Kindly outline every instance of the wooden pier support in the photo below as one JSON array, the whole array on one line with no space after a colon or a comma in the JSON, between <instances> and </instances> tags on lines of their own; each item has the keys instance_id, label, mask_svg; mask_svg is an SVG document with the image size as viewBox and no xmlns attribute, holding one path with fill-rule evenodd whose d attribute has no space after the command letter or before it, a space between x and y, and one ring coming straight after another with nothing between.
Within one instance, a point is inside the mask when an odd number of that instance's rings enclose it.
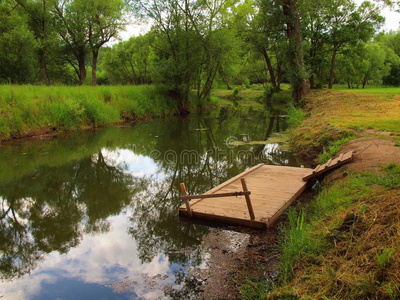
<instances>
[{"instance_id":1,"label":"wooden pier support","mask_svg":"<svg viewBox=\"0 0 400 300\"><path fill-rule=\"evenodd\" d=\"M186 206L187 212L189 217L192 217L192 211L190 206L190 202L189 199L184 199L185 204ZM182 195L183 197L187 196L187 193L186 188L184 183L181 183L180 186L181 187Z\"/></svg>"}]
</instances>

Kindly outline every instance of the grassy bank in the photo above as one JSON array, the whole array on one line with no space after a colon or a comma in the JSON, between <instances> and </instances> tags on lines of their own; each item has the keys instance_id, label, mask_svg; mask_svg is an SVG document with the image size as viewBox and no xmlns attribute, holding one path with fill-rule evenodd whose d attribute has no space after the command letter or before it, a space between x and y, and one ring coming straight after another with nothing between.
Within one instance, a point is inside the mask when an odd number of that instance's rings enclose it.
<instances>
[{"instance_id":1,"label":"grassy bank","mask_svg":"<svg viewBox=\"0 0 400 300\"><path fill-rule=\"evenodd\" d=\"M400 94L391 93L396 88L379 88L380 93L374 93L375 89L340 91L332 91L328 90L314 91L306 98L306 105L303 110L305 117L304 121L291 132L291 145L293 150L302 157L308 159L312 159L319 156L322 162L339 150L341 145L356 137L363 136L370 134L378 134L382 131L391 133L393 135L400 135Z\"/></svg>"},{"instance_id":2,"label":"grassy bank","mask_svg":"<svg viewBox=\"0 0 400 300\"><path fill-rule=\"evenodd\" d=\"M330 90L314 91L307 97L306 106L301 109L291 106L289 110L290 136L292 149L306 158L323 162L344 148L352 149L357 146L356 161L346 169L337 170L319 185L315 185L316 197L309 202L302 201L288 211L288 221L281 226L280 243L281 255L277 280L267 279L260 282L245 282L240 289L244 299L398 299L400 295L400 278L398 271L400 264L400 153L395 146L400 142L400 96L389 89L378 88L352 91ZM372 142L376 146L371 149Z\"/></svg>"},{"instance_id":3,"label":"grassy bank","mask_svg":"<svg viewBox=\"0 0 400 300\"><path fill-rule=\"evenodd\" d=\"M2 85L0 89L0 141L8 139L57 131L67 131L92 126L101 126L142 118L171 114L176 112L176 106L173 100L160 90L152 86L99 86L94 88L86 86L80 87L55 86L51 87L35 86L18 86Z\"/></svg>"},{"instance_id":4,"label":"grassy bank","mask_svg":"<svg viewBox=\"0 0 400 300\"><path fill-rule=\"evenodd\" d=\"M280 298L287 296L315 299L395 299L400 295L400 278L397 273L400 266L400 239L398 235L400 228L399 208L400 190L400 166L395 164L390 164L380 173L351 174L346 179L324 186L323 190L309 205L289 211L289 223L286 228L281 247L283 251L280 266L280 286L267 295L271 298Z\"/></svg>"}]
</instances>

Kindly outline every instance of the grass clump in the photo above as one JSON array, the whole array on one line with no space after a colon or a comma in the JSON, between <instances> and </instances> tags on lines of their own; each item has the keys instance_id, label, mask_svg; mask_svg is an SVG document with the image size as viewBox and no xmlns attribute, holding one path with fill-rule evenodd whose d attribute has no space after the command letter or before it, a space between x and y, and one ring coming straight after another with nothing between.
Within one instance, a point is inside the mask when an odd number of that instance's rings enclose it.
<instances>
[{"instance_id":1,"label":"grass clump","mask_svg":"<svg viewBox=\"0 0 400 300\"><path fill-rule=\"evenodd\" d=\"M343 144L345 144L351 140L354 139L354 136L350 136L352 137L346 137L339 140L333 142L328 146L327 151L326 151L318 156L319 162L320 164L324 164L332 157L340 151Z\"/></svg>"},{"instance_id":2,"label":"grass clump","mask_svg":"<svg viewBox=\"0 0 400 300\"><path fill-rule=\"evenodd\" d=\"M294 129L300 126L304 120L305 118L305 114L302 109L296 107L292 104L290 104L288 110L288 124L291 129Z\"/></svg>"},{"instance_id":3,"label":"grass clump","mask_svg":"<svg viewBox=\"0 0 400 300\"><path fill-rule=\"evenodd\" d=\"M282 253L279 280L280 286L269 292L268 297L278 299L289 295L296 298L313 299L327 298L332 299L395 299L400 293L400 278L397 273L400 266L400 238L398 234L400 227L400 165L390 164L379 173L350 174L346 179L335 183L324 189L310 205L298 211L293 209L288 212L289 222L283 230L284 236L281 243Z\"/></svg>"},{"instance_id":4,"label":"grass clump","mask_svg":"<svg viewBox=\"0 0 400 300\"><path fill-rule=\"evenodd\" d=\"M50 87L36 86L13 86L5 85L0 87L0 140L37 133L45 133L49 131L65 131L90 126L101 126L121 122L125 120L170 114L176 111L174 101L161 90L151 86L107 86L91 87L87 86L77 87L55 86Z\"/></svg>"},{"instance_id":5,"label":"grass clump","mask_svg":"<svg viewBox=\"0 0 400 300\"><path fill-rule=\"evenodd\" d=\"M243 300L261 300L265 299L265 295L267 291L267 287L266 283L262 282L255 282L251 280L246 280L239 288L239 292Z\"/></svg>"}]
</instances>

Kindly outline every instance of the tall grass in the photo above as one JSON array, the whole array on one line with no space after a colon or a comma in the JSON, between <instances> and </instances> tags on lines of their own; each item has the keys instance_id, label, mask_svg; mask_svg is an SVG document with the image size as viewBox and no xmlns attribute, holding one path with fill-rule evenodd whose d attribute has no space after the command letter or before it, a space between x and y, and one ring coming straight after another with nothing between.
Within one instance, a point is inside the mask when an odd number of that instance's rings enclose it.
<instances>
[{"instance_id":1,"label":"tall grass","mask_svg":"<svg viewBox=\"0 0 400 300\"><path fill-rule=\"evenodd\" d=\"M284 237L281 243L282 254L280 262L280 279L281 283L287 283L292 279L294 274L293 270L299 260L308 261L317 261L320 254L324 252L329 246L328 236L330 231L329 227L338 225L335 217L338 211L345 209L362 199L370 197L374 187L380 186L389 190L400 188L400 166L393 163L384 168L384 173L368 173L350 175L347 180L338 182L329 188L324 189L313 201L311 205L307 211L290 209L288 213L289 224L282 230ZM331 217L331 224L325 224L322 223L327 217Z\"/></svg>"},{"instance_id":2,"label":"tall grass","mask_svg":"<svg viewBox=\"0 0 400 300\"><path fill-rule=\"evenodd\" d=\"M301 125L305 118L305 114L303 110L299 108L295 107L292 103L289 105L288 114L288 124L291 129L293 129Z\"/></svg>"},{"instance_id":3,"label":"tall grass","mask_svg":"<svg viewBox=\"0 0 400 300\"><path fill-rule=\"evenodd\" d=\"M0 89L0 141L11 137L23 135L36 130L69 130L87 126L100 126L120 122L126 119L131 119L175 113L175 104L163 91L151 86L107 86L91 87L87 86L79 87L56 86L52 87L34 86L29 85L20 86L2 85Z\"/></svg>"}]
</instances>

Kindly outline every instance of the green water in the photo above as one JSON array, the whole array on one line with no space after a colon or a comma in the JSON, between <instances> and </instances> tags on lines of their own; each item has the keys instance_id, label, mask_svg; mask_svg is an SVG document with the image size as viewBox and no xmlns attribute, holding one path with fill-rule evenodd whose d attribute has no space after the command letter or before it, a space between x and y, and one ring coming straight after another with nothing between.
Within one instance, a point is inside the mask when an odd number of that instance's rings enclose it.
<instances>
[{"instance_id":1,"label":"green water","mask_svg":"<svg viewBox=\"0 0 400 300\"><path fill-rule=\"evenodd\" d=\"M279 143L264 145L236 145L235 141L246 142L264 140L286 129L285 120L278 117L270 117L267 113L251 111L244 113L222 109L208 114L190 116L186 118L167 118L125 127L117 127L77 133L41 140L34 140L2 145L0 149L0 299L154 299L168 297L193 298L195 289L187 279L191 269L205 264L209 252L201 246L202 239L209 231L209 227L180 221L177 212L180 203L179 183L184 181L189 193L202 193L258 163L298 166L299 162L291 153L284 151Z\"/></svg>"}]
</instances>

